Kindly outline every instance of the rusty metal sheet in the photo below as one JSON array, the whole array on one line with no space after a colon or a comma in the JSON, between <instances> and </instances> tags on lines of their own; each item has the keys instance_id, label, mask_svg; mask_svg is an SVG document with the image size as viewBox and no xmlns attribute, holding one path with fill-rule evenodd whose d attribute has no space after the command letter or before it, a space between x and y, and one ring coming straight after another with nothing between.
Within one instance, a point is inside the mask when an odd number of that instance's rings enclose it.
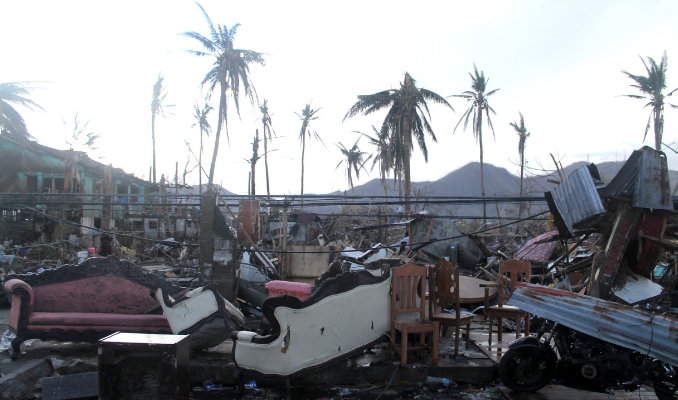
<instances>
[{"instance_id":1,"label":"rusty metal sheet","mask_svg":"<svg viewBox=\"0 0 678 400\"><path fill-rule=\"evenodd\" d=\"M617 345L635 350L673 365L678 365L678 320L624 305L566 291L532 284L518 283L515 291L510 299L509 304L530 313L550 320L580 332Z\"/></svg>"},{"instance_id":2,"label":"rusty metal sheet","mask_svg":"<svg viewBox=\"0 0 678 400\"><path fill-rule=\"evenodd\" d=\"M666 155L645 145L642 149L635 150L613 179L602 191L605 195L620 197L631 198L633 207L651 209L664 209L673 210L673 204L670 197L670 188Z\"/></svg>"},{"instance_id":3,"label":"rusty metal sheet","mask_svg":"<svg viewBox=\"0 0 678 400\"><path fill-rule=\"evenodd\" d=\"M517 252L515 254L513 258L516 259L529 262L542 263L547 263L555 250L559 242L555 241L542 243L536 243L548 239L557 235L558 231L551 231L534 238L529 241Z\"/></svg>"},{"instance_id":4,"label":"rusty metal sheet","mask_svg":"<svg viewBox=\"0 0 678 400\"><path fill-rule=\"evenodd\" d=\"M558 211L570 232L573 234L575 229L581 229L586 227L598 220L598 217L606 212L596 188L590 171L588 166L584 166L572 172L551 194Z\"/></svg>"},{"instance_id":5,"label":"rusty metal sheet","mask_svg":"<svg viewBox=\"0 0 678 400\"><path fill-rule=\"evenodd\" d=\"M247 241L246 233L252 241L255 242L259 241L260 228L259 215L259 201L255 200L241 200L239 203L237 238L239 242L243 242Z\"/></svg>"}]
</instances>

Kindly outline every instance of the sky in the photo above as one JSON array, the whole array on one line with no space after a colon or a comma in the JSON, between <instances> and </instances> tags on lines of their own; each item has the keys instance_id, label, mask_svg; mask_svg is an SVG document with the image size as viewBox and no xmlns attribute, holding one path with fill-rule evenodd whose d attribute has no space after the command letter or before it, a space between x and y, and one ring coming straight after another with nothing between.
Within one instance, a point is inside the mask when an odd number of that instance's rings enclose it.
<instances>
[{"instance_id":1,"label":"sky","mask_svg":"<svg viewBox=\"0 0 678 400\"><path fill-rule=\"evenodd\" d=\"M277 138L269 145L270 194L296 194L300 193L301 150L298 138L302 120L297 116L307 103L320 110L311 125L324 142L307 142L304 193L323 193L349 189L337 143L350 147L360 136L356 131L370 133L384 118L385 112L342 120L359 95L397 88L407 71L420 86L446 97L469 90L474 63L489 78L488 89L501 89L488 100L497 114L492 116L495 136L484 126L484 160L518 174L518 136L509 124L518 121L521 112L530 135L525 146L528 167L551 166L550 152L565 165L582 160L594 162L622 160L641 145L650 111L643 101L619 96L636 93L621 69L638 75L645 71L639 56L660 59L665 50L668 56L668 90L678 87L678 25L678 1L423 1L414 3L401 1L267 1L245 2L201 0L213 24L240 25L235 42L236 47L265 53L266 66L252 66L251 74L260 102L267 98ZM0 63L0 82L35 81L32 97L45 111L18 107L34 137L43 145L67 150L75 115L100 137L91 157L147 179L152 161L150 104L153 86L160 72L165 79L169 115L156 121L157 172L174 178L176 161L181 175L188 161L187 184L198 184L198 173L185 141L197 152L201 138L193 116L193 103L204 101L209 89L200 85L213 59L196 57L183 50L202 50L196 41L179 35L187 30L209 35L206 20L193 1L0 1L0 35L4 54ZM436 105L430 106L430 120L438 142L427 137L428 164L417 147L412 155L412 181L433 181L480 157L471 129L454 128L468 105L464 99L448 98L455 111ZM254 129L262 129L258 106L241 97L239 117L229 102L228 138L223 133L214 181L236 194L247 194ZM678 142L678 110L665 109L664 143ZM256 194L266 194L263 158L256 166ZM370 172L371 162L354 182L356 186L379 176L378 167ZM209 171L214 136L205 139L203 167ZM678 169L678 156L666 149L670 169ZM359 140L361 151L373 152L366 140ZM210 122L216 130L217 112L212 112ZM644 143L653 147L652 132ZM667 100L678 105L676 96Z\"/></svg>"}]
</instances>

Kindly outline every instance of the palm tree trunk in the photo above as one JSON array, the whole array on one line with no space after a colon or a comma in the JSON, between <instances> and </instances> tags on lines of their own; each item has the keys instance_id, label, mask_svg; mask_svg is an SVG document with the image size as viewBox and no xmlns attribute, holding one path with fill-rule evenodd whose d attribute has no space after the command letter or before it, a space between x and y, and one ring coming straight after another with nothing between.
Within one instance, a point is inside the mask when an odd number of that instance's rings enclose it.
<instances>
[{"instance_id":1,"label":"palm tree trunk","mask_svg":"<svg viewBox=\"0 0 678 400\"><path fill-rule=\"evenodd\" d=\"M661 115L661 108L657 107L654 111L654 119L655 141L655 147L657 151L661 151L661 143L662 139L663 123Z\"/></svg>"},{"instance_id":2,"label":"palm tree trunk","mask_svg":"<svg viewBox=\"0 0 678 400\"><path fill-rule=\"evenodd\" d=\"M255 186L255 163L252 163L251 166L251 192L252 196L255 196L256 195Z\"/></svg>"},{"instance_id":3,"label":"palm tree trunk","mask_svg":"<svg viewBox=\"0 0 678 400\"><path fill-rule=\"evenodd\" d=\"M210 173L208 179L208 190L213 190L213 184L215 168L217 157L219 144L222 125L225 125L225 129L227 129L227 105L225 92L226 88L226 84L222 84L221 89L219 109L219 114L217 130L215 136L215 142L212 161L211 162Z\"/></svg>"},{"instance_id":4,"label":"palm tree trunk","mask_svg":"<svg viewBox=\"0 0 678 400\"><path fill-rule=\"evenodd\" d=\"M351 188L352 196L354 196L354 186L352 180L351 172L350 167L350 163L347 159L348 166L349 164L348 173L348 178L349 184Z\"/></svg>"},{"instance_id":5,"label":"palm tree trunk","mask_svg":"<svg viewBox=\"0 0 678 400\"><path fill-rule=\"evenodd\" d=\"M267 128L265 123L264 126L264 130L263 128L264 138L264 157L265 163L266 183L267 195L270 196L269 176L269 172L267 158L267 141L268 139L266 130ZM270 136L270 132L269 130L269 134Z\"/></svg>"},{"instance_id":6,"label":"palm tree trunk","mask_svg":"<svg viewBox=\"0 0 678 400\"><path fill-rule=\"evenodd\" d=\"M480 167L481 189L481 194L483 198L483 224L486 224L486 205L484 199L485 195L484 178L484 169L483 154L482 135L482 131L483 130L479 129L478 134L478 139L480 151Z\"/></svg>"},{"instance_id":7,"label":"palm tree trunk","mask_svg":"<svg viewBox=\"0 0 678 400\"><path fill-rule=\"evenodd\" d=\"M403 164L405 176L405 195L408 199L406 199L408 202L411 192L410 159L411 136L410 123L410 113L406 112L404 116L403 126L404 144L404 157ZM405 204L405 213L410 211L410 203Z\"/></svg>"},{"instance_id":8,"label":"palm tree trunk","mask_svg":"<svg viewBox=\"0 0 678 400\"><path fill-rule=\"evenodd\" d=\"M152 182L156 184L156 157L155 136L154 132L155 120L155 113L152 113L152 148L153 152L152 167Z\"/></svg>"},{"instance_id":9,"label":"palm tree trunk","mask_svg":"<svg viewBox=\"0 0 678 400\"><path fill-rule=\"evenodd\" d=\"M301 167L301 208L303 212L303 204L304 198L303 200L304 188L304 165L305 145L305 132L303 132L302 142L302 146Z\"/></svg>"},{"instance_id":10,"label":"palm tree trunk","mask_svg":"<svg viewBox=\"0 0 678 400\"><path fill-rule=\"evenodd\" d=\"M525 166L525 150L524 147L520 153L520 205L518 208L518 218L522 218L523 216L523 198L522 200L523 194L523 173Z\"/></svg>"},{"instance_id":11,"label":"palm tree trunk","mask_svg":"<svg viewBox=\"0 0 678 400\"><path fill-rule=\"evenodd\" d=\"M202 192L202 176L203 172L202 165L203 142L203 129L201 125L200 130L200 143L199 164L199 193L201 196Z\"/></svg>"}]
</instances>

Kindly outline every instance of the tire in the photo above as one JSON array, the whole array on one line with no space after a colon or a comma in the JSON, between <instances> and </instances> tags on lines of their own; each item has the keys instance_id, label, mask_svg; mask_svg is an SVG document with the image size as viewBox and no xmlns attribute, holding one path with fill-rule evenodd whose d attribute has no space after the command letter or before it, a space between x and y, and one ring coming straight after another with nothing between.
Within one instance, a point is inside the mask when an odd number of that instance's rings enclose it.
<instances>
[{"instance_id":1,"label":"tire","mask_svg":"<svg viewBox=\"0 0 678 400\"><path fill-rule=\"evenodd\" d=\"M556 368L556 358L551 351L545 351L532 347L522 347L524 348L510 349L502 358L499 365L499 374L504 385L516 392L534 392L539 390L551 382L554 376Z\"/></svg>"}]
</instances>

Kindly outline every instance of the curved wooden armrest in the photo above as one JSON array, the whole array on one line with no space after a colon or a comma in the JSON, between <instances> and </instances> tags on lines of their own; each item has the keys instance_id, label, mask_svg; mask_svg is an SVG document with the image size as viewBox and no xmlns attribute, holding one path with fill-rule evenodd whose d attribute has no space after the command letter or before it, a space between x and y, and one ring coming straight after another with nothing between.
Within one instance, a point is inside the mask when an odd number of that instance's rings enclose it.
<instances>
[{"instance_id":1,"label":"curved wooden armrest","mask_svg":"<svg viewBox=\"0 0 678 400\"><path fill-rule=\"evenodd\" d=\"M4 285L4 290L7 294L20 296L19 294L14 292L18 289L22 289L26 292L28 296L29 304L32 308L34 301L34 296L33 291L30 285L21 280L17 279L11 279L6 281Z\"/></svg>"}]
</instances>

